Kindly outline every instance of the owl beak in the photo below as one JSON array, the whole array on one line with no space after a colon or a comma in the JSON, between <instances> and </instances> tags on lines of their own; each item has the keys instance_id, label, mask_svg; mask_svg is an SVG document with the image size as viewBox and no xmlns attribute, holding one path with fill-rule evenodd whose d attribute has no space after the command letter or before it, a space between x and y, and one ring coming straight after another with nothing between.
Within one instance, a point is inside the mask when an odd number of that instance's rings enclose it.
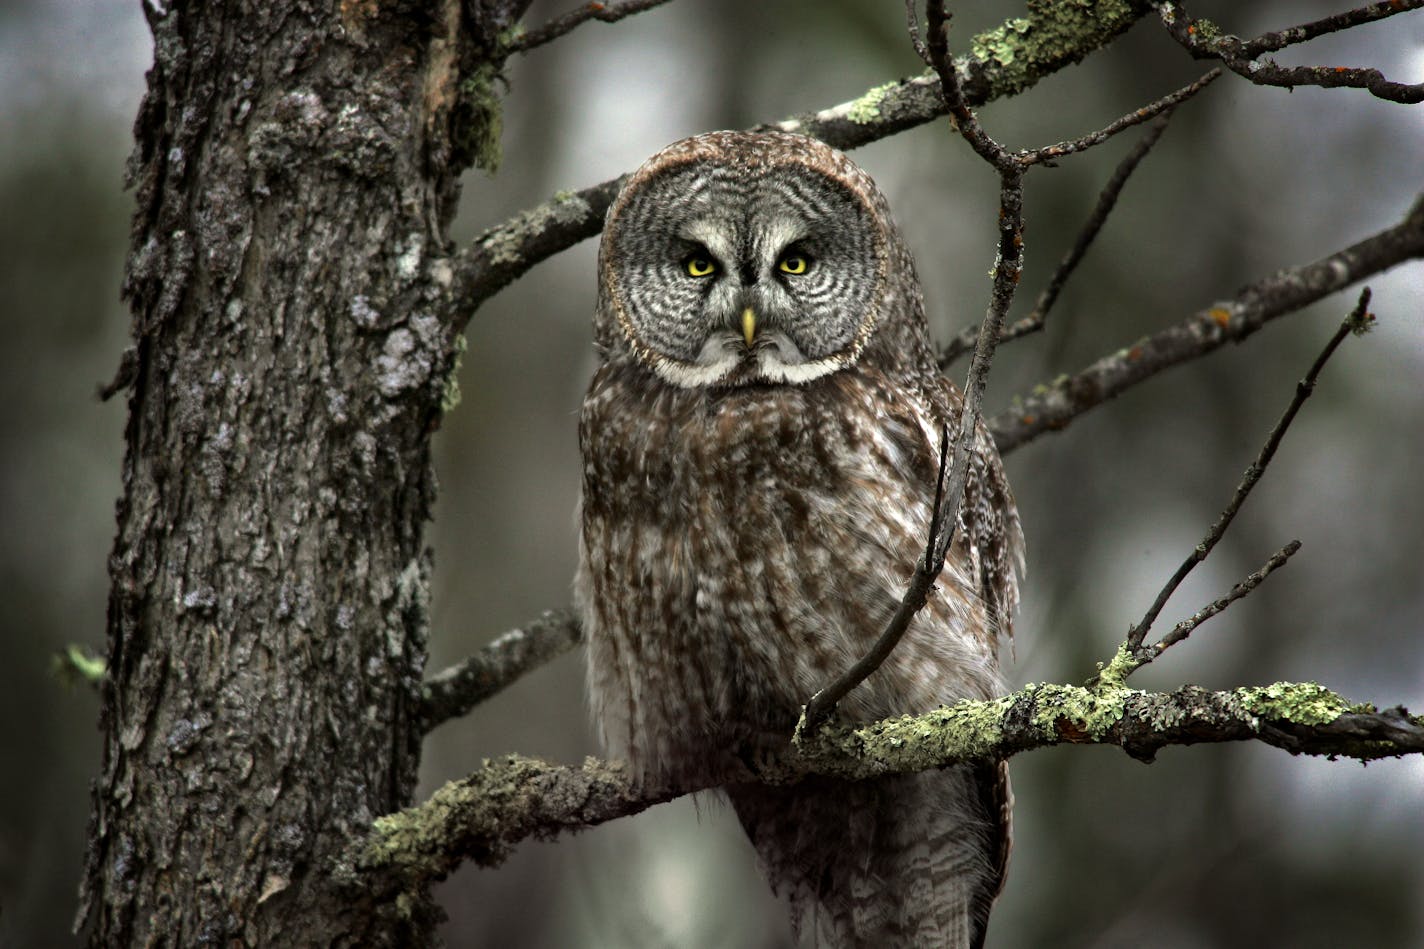
<instances>
[{"instance_id":1,"label":"owl beak","mask_svg":"<svg viewBox=\"0 0 1424 949\"><path fill-rule=\"evenodd\" d=\"M756 333L756 315L752 307L746 307L741 314L741 327L743 336L748 347L750 347L754 340Z\"/></svg>"}]
</instances>

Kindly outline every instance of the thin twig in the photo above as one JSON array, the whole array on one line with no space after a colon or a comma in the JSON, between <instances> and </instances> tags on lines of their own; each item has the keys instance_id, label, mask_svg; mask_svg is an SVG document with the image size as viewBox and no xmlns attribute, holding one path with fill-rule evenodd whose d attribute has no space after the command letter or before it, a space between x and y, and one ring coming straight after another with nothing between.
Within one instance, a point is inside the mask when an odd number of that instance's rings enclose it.
<instances>
[{"instance_id":1,"label":"thin twig","mask_svg":"<svg viewBox=\"0 0 1424 949\"><path fill-rule=\"evenodd\" d=\"M1405 104L1424 102L1424 83L1407 84L1390 81L1377 69L1365 68L1317 66L1283 67L1271 60L1261 58L1261 53L1280 49L1336 30L1418 8L1424 0L1407 0L1375 5L1285 30L1266 34L1257 39L1244 42L1235 36L1223 33L1208 20L1190 18L1179 5L1169 0L1159 5L1160 18L1170 35L1197 59L1217 59L1230 70L1255 84L1291 88L1302 86L1361 88L1382 99Z\"/></svg>"},{"instance_id":2,"label":"thin twig","mask_svg":"<svg viewBox=\"0 0 1424 949\"><path fill-rule=\"evenodd\" d=\"M473 707L503 689L526 673L577 645L582 638L579 622L572 609L547 610L537 619L523 627L504 633L466 660L435 675L424 683L422 721L426 732L450 719L464 715Z\"/></svg>"},{"instance_id":3,"label":"thin twig","mask_svg":"<svg viewBox=\"0 0 1424 949\"><path fill-rule=\"evenodd\" d=\"M591 19L611 23L664 4L669 0L626 0L621 3L588 2L576 9L561 15L534 30L516 36L505 46L509 53L524 53L559 38Z\"/></svg>"},{"instance_id":4,"label":"thin twig","mask_svg":"<svg viewBox=\"0 0 1424 949\"><path fill-rule=\"evenodd\" d=\"M939 77L941 90L947 110L955 120L960 134L977 154L1003 175L1010 174L1021 174L1022 169L1016 157L983 130L972 111L962 89L957 71L948 51L948 30L951 17L945 10L942 0L931 0L927 5L927 48L932 66Z\"/></svg>"},{"instance_id":5,"label":"thin twig","mask_svg":"<svg viewBox=\"0 0 1424 949\"><path fill-rule=\"evenodd\" d=\"M1312 393L1318 376L1327 361L1348 334L1365 323L1370 292L1367 286L1362 290L1355 308L1338 329L1315 360L1305 378L1297 384L1295 393L1285 412L1272 430L1257 457L1247 469L1230 502L1206 535L1163 587L1143 618L1130 630L1126 642L1130 652L1137 654L1148 632L1168 600L1190 572L1208 556L1225 532L1268 466L1284 436L1299 410Z\"/></svg>"},{"instance_id":6,"label":"thin twig","mask_svg":"<svg viewBox=\"0 0 1424 949\"><path fill-rule=\"evenodd\" d=\"M1143 665L1190 636L1195 629L1223 611L1233 603L1250 593L1274 571L1285 564L1301 547L1300 541L1293 540L1275 554L1259 569L1234 586L1226 595L1214 601L1179 623L1159 640L1153 644L1143 658Z\"/></svg>"},{"instance_id":7,"label":"thin twig","mask_svg":"<svg viewBox=\"0 0 1424 949\"><path fill-rule=\"evenodd\" d=\"M1019 153L1019 159L1024 164L1050 163L1060 158L1083 151L1102 143L1121 132L1172 111L1180 104L1193 97L1222 75L1222 70L1218 67L1210 70L1195 81L1155 101L1121 117L1102 129L1072 140Z\"/></svg>"},{"instance_id":8,"label":"thin twig","mask_svg":"<svg viewBox=\"0 0 1424 949\"><path fill-rule=\"evenodd\" d=\"M930 55L921 35L917 11L917 0L905 0L907 31L910 37L912 46L919 58L928 66L932 66Z\"/></svg>"},{"instance_id":9,"label":"thin twig","mask_svg":"<svg viewBox=\"0 0 1424 949\"><path fill-rule=\"evenodd\" d=\"M1081 229L1073 245L1063 258L1046 286L1036 299L1033 310L1026 316L1009 325L1001 332L1000 343L1006 342L1040 331L1045 324L1047 314L1112 212L1124 186L1141 161L1160 139L1176 109L1165 110L1153 120L1147 131L1133 148L1121 161L1099 196L1092 213ZM939 366L946 368L973 347L978 333L978 327L968 325L944 347L939 357Z\"/></svg>"},{"instance_id":10,"label":"thin twig","mask_svg":"<svg viewBox=\"0 0 1424 949\"><path fill-rule=\"evenodd\" d=\"M1265 33L1241 45L1239 54L1254 59L1263 53L1276 51L1314 39L1320 36L1350 28L1424 6L1424 0L1385 0L1358 9L1347 11L1284 30Z\"/></svg>"}]
</instances>

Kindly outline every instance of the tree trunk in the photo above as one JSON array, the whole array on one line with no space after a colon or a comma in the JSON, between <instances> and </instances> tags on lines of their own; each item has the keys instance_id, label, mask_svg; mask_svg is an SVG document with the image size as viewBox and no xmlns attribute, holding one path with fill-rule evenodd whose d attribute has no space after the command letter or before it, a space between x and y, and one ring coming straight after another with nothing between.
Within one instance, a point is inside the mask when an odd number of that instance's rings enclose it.
<instances>
[{"instance_id":1,"label":"tree trunk","mask_svg":"<svg viewBox=\"0 0 1424 949\"><path fill-rule=\"evenodd\" d=\"M458 194L458 173L498 126L489 91L498 34L520 11L518 2L383 4L346 0L325 8L283 1L226 5L176 3L146 7L157 47L129 170L138 197L124 292L133 312L133 348L116 383L130 388L123 490L110 566L109 669L102 710L103 766L96 785L81 920L93 945L390 944L428 941L433 914L426 893L383 907L336 889L329 872L342 847L377 816L410 803L419 757L418 696L426 653L429 556L422 534L435 496L429 449L456 354L458 322L449 290L446 229Z\"/></svg>"}]
</instances>

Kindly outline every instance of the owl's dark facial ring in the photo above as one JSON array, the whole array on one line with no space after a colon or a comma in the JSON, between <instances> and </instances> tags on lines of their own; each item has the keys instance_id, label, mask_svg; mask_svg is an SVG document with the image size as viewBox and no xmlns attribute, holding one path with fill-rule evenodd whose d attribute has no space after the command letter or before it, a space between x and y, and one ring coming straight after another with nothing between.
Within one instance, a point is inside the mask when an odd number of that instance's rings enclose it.
<instances>
[{"instance_id":1,"label":"owl's dark facial ring","mask_svg":"<svg viewBox=\"0 0 1424 949\"><path fill-rule=\"evenodd\" d=\"M684 387L762 383L804 383L854 363L876 323L884 281L886 247L863 201L837 182L797 164L750 170L696 162L673 168L632 195L605 236L619 265L606 275L619 322L632 351L665 381Z\"/></svg>"}]
</instances>

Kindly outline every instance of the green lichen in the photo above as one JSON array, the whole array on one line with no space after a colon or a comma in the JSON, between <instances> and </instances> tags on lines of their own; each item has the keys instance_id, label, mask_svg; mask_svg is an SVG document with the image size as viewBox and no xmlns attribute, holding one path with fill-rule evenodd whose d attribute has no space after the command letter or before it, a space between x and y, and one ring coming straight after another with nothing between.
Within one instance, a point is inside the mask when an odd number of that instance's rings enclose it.
<instances>
[{"instance_id":1,"label":"green lichen","mask_svg":"<svg viewBox=\"0 0 1424 949\"><path fill-rule=\"evenodd\" d=\"M1314 682L1294 683L1279 682L1267 686L1237 689L1235 693L1242 707L1253 716L1269 720L1282 720L1308 726L1324 725L1334 721L1341 715L1348 712L1374 711L1373 707L1352 705L1330 690Z\"/></svg>"},{"instance_id":2,"label":"green lichen","mask_svg":"<svg viewBox=\"0 0 1424 949\"><path fill-rule=\"evenodd\" d=\"M1122 685L1106 686L1101 682L1094 688L1046 684L1027 689L1033 701L1033 723L1044 738L1059 740L1063 738L1065 726L1081 733L1094 741L1102 740L1124 718L1126 698L1133 692Z\"/></svg>"},{"instance_id":3,"label":"green lichen","mask_svg":"<svg viewBox=\"0 0 1424 949\"><path fill-rule=\"evenodd\" d=\"M1202 41L1210 43L1228 34L1212 21L1205 18L1197 18L1191 21L1197 37Z\"/></svg>"},{"instance_id":4,"label":"green lichen","mask_svg":"<svg viewBox=\"0 0 1424 949\"><path fill-rule=\"evenodd\" d=\"M1080 0L1073 2L1058 0L1028 0L1028 17L1012 18L995 28L973 37L970 48L973 57L990 68L989 80L996 96L1011 95L1024 90L1061 66L1079 61L1088 53L1124 31L1152 8L1126 0Z\"/></svg>"},{"instance_id":5,"label":"green lichen","mask_svg":"<svg viewBox=\"0 0 1424 949\"><path fill-rule=\"evenodd\" d=\"M1095 681L1097 689L1108 690L1124 688L1126 679L1139 666L1128 644L1125 640L1119 647L1113 658L1106 666L1100 665Z\"/></svg>"},{"instance_id":6,"label":"green lichen","mask_svg":"<svg viewBox=\"0 0 1424 949\"><path fill-rule=\"evenodd\" d=\"M847 109L846 116L851 122L858 124L866 124L881 118L880 106L886 95L897 87L898 83L890 82L871 89L857 99L850 103Z\"/></svg>"},{"instance_id":7,"label":"green lichen","mask_svg":"<svg viewBox=\"0 0 1424 949\"><path fill-rule=\"evenodd\" d=\"M1003 741L1003 720L1011 705L1008 697L999 700L984 702L963 702L937 710L928 717L928 721L916 727L915 731L924 733L923 739L931 748L952 749L966 757L983 758L995 755Z\"/></svg>"},{"instance_id":8,"label":"green lichen","mask_svg":"<svg viewBox=\"0 0 1424 949\"><path fill-rule=\"evenodd\" d=\"M466 335L462 333L456 337L454 348L454 356L453 363L447 375L441 402L441 414L447 414L455 409L460 403L462 396L458 378L462 366L463 356L468 347Z\"/></svg>"},{"instance_id":9,"label":"green lichen","mask_svg":"<svg viewBox=\"0 0 1424 949\"><path fill-rule=\"evenodd\" d=\"M816 772L854 778L888 771L910 773L941 766L946 760L992 759L1002 753L1004 719L1012 706L1012 696L990 701L964 701L917 716L908 715L861 726L831 726L817 730L809 737L799 725L793 745L803 758L802 768L808 765ZM794 767L787 775L792 778L799 777L801 772Z\"/></svg>"}]
</instances>

